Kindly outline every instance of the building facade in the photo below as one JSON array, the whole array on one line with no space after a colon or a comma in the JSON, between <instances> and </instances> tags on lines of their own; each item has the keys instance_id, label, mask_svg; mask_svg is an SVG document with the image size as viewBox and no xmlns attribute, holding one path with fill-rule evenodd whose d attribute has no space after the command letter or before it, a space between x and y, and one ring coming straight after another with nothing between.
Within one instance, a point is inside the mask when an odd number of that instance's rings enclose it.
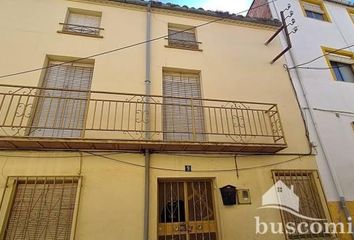
<instances>
[{"instance_id":1,"label":"building facade","mask_svg":"<svg viewBox=\"0 0 354 240\"><path fill-rule=\"evenodd\" d=\"M2 30L0 66L0 126L1 202L0 215L2 239L206 239L288 239L287 233L257 233L255 216L265 222L283 222L296 221L288 214L275 209L262 209L262 196L279 180L293 188L301 203L300 213L315 218L332 219L317 171L316 161L306 135L306 130L291 82L281 60L271 65L270 60L283 49L278 39L267 46L263 44L279 27L279 22L225 14L153 2L133 1L76 1L62 0L44 1L32 0L24 1L2 0L0 10L0 26ZM293 237L301 238L310 236L295 232ZM321 233L313 237L328 237Z\"/></svg>"},{"instance_id":2,"label":"building facade","mask_svg":"<svg viewBox=\"0 0 354 240\"><path fill-rule=\"evenodd\" d=\"M354 213L354 190L352 186L354 178L350 171L354 166L353 157L354 152L353 148L354 140L353 128L354 116L353 100L354 92L354 75L353 70L354 58L353 49L354 37L353 24L354 12L353 3L346 1L329 1L291 0L287 1L276 1L261 9L256 9L248 11L248 16L266 18L270 15L274 18L280 19L280 12L287 8L289 3L294 14L288 20L294 18L299 30L296 34L291 35L292 48L286 56L287 65L308 125L312 144L317 148L317 161L324 186L329 205L337 221L350 221ZM254 1L253 5L261 4L268 1ZM283 34L282 39L283 46L287 45ZM284 15L288 15L291 11L287 11Z\"/></svg>"}]
</instances>

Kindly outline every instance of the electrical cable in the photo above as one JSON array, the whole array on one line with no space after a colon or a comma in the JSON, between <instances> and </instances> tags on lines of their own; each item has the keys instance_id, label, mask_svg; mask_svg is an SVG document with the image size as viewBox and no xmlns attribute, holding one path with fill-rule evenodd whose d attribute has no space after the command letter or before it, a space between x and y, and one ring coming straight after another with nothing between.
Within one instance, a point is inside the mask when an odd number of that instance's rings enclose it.
<instances>
[{"instance_id":1,"label":"electrical cable","mask_svg":"<svg viewBox=\"0 0 354 240\"><path fill-rule=\"evenodd\" d=\"M334 67L300 67L302 66L296 68L300 69L315 70L326 70L333 69L337 69L342 68L347 66L344 65L340 65L342 66Z\"/></svg>"},{"instance_id":2,"label":"electrical cable","mask_svg":"<svg viewBox=\"0 0 354 240\"><path fill-rule=\"evenodd\" d=\"M80 58L69 61L64 62L43 67L36 68L8 74L2 75L1 74L0 78L4 78L9 77L25 74L38 71L44 70L58 66L62 65L76 62L104 55L134 47L159 40L162 39L181 33L193 30L213 23L227 19L233 19L229 17L221 17L202 24L197 25L193 27L172 33L161 36L148 40L140 42L109 50L95 54ZM253 7L253 8L235 13L237 15L247 12L250 10L262 7L278 0L272 0L272 1Z\"/></svg>"},{"instance_id":3,"label":"electrical cable","mask_svg":"<svg viewBox=\"0 0 354 240\"><path fill-rule=\"evenodd\" d=\"M338 52L345 49L350 48L354 46L354 44L351 44L351 45L340 48L333 51L329 51L324 54L306 62L299 64L296 65L292 67L287 68L289 69L293 69L298 68L302 66L306 65L315 61L330 54Z\"/></svg>"},{"instance_id":4,"label":"electrical cable","mask_svg":"<svg viewBox=\"0 0 354 240\"><path fill-rule=\"evenodd\" d=\"M165 152L163 153L159 152L155 154L163 155L179 157L195 157L199 158L200 157L214 159L216 158L231 159L234 157L235 153L206 153L192 153L188 154L188 153ZM265 156L307 156L314 155L311 153L274 153L276 154L266 153L237 153L237 157L242 157ZM124 151L90 151L91 152L99 153L103 156L110 156L120 154L136 154L139 152L133 151L128 152ZM59 156L47 155L48 156L43 155L35 156L35 158L40 159L56 159L75 158L81 155L76 154L68 156L66 155ZM0 154L0 157L9 158L29 158L28 154L26 155L12 155ZM71 151L70 152L80 153L84 153L89 151ZM93 155L87 154L86 155L82 155L82 157L89 157ZM45 152L40 150L35 152ZM28 151L28 149L24 149L24 151ZM52 149L47 151L53 151Z\"/></svg>"},{"instance_id":5,"label":"electrical cable","mask_svg":"<svg viewBox=\"0 0 354 240\"><path fill-rule=\"evenodd\" d=\"M205 173L206 172L233 172L237 170L237 171L248 170L259 168L261 168L278 165L281 164L297 160L302 158L302 156L297 156L297 157L289 159L285 161L272 163L263 165L259 165L241 168L223 169L207 169L193 170L193 172ZM106 156L96 154L91 152L86 152L95 156L105 158L105 159L114 161L127 165L144 168L145 166L146 165L133 163L117 159ZM180 172L185 172L185 170L179 169L156 167L150 166L150 169L165 171Z\"/></svg>"}]
</instances>

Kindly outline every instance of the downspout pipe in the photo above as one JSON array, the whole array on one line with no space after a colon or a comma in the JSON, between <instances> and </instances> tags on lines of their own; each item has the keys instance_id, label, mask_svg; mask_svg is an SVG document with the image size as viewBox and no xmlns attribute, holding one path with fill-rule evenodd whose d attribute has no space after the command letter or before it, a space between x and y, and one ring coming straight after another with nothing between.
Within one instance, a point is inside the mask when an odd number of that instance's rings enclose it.
<instances>
[{"instance_id":1,"label":"downspout pipe","mask_svg":"<svg viewBox=\"0 0 354 240\"><path fill-rule=\"evenodd\" d=\"M303 83L299 73L297 69L295 67L295 74L298 80L303 94L307 109L309 110L309 114L310 118L315 130L315 133L317 137L320 149L322 153L328 167L338 195L339 197L340 202L340 206L345 216L348 223L348 224L352 225L353 223L351 215L349 210L347 206L345 196L341 184L340 186L339 180L333 165L329 154L322 140L319 128L314 116L314 112L313 108L308 99L306 91ZM296 67L296 63L293 58L293 53L289 52L290 55L292 60ZM354 232L351 233L351 238L354 240ZM289 72L289 76L291 76L291 75L288 68L286 66L286 70ZM290 77L290 80L292 81L294 80Z\"/></svg>"},{"instance_id":2,"label":"downspout pipe","mask_svg":"<svg viewBox=\"0 0 354 240\"><path fill-rule=\"evenodd\" d=\"M150 105L149 107L150 98L148 95L151 95L151 44L149 40L151 39L151 0L147 4L147 10L146 33L146 41L147 39L146 48L146 60L145 77L145 94L146 96L144 100L146 104L144 106L144 113L145 133L145 139L147 140L151 138L150 133ZM150 152L149 148L144 150L145 164L145 168L144 191L144 226L143 239L148 240L149 236L149 220L150 186Z\"/></svg>"},{"instance_id":3,"label":"downspout pipe","mask_svg":"<svg viewBox=\"0 0 354 240\"><path fill-rule=\"evenodd\" d=\"M299 71L296 67L295 70L295 75L298 80L299 85L306 105L309 111L309 116L312 123L314 127L315 133L317 137L320 149L323 155L325 160L328 167L340 201L340 206L347 220L348 224L352 225L352 218L349 211L347 206L345 197L344 192L340 183L334 167L329 153L323 141L321 136L321 132L319 129L317 121L316 122L314 111L310 101L304 84ZM296 66L297 64L292 49L290 49L288 53L292 62ZM277 8L275 3L273 2L274 9L279 19ZM351 233L351 238L354 240L354 233ZM288 76L291 76L290 71ZM289 71L288 67L286 70ZM293 79L290 80L293 81Z\"/></svg>"}]
</instances>

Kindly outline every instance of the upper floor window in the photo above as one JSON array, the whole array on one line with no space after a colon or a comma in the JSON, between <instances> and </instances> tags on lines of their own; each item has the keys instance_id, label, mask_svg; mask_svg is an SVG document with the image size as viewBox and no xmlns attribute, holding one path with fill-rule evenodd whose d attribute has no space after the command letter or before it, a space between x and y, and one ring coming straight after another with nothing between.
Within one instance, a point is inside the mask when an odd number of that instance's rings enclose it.
<instances>
[{"instance_id":1,"label":"upper floor window","mask_svg":"<svg viewBox=\"0 0 354 240\"><path fill-rule=\"evenodd\" d=\"M354 23L354 8L348 8L347 10L350 17L353 23Z\"/></svg>"},{"instance_id":2,"label":"upper floor window","mask_svg":"<svg viewBox=\"0 0 354 240\"><path fill-rule=\"evenodd\" d=\"M68 33L80 35L100 37L100 31L104 29L100 27L101 19L101 13L99 12L89 11L77 9L71 9L71 7L68 11L65 23L61 23L63 26L62 32L64 33Z\"/></svg>"},{"instance_id":3,"label":"upper floor window","mask_svg":"<svg viewBox=\"0 0 354 240\"><path fill-rule=\"evenodd\" d=\"M331 68L332 74L335 80L345 82L350 82L354 83L354 54L348 51L339 51L333 52L336 50L325 48L324 49L324 50L329 67Z\"/></svg>"},{"instance_id":4,"label":"upper floor window","mask_svg":"<svg viewBox=\"0 0 354 240\"><path fill-rule=\"evenodd\" d=\"M353 64L348 64L334 61L330 61L332 67L337 81L352 82L354 83L354 77L353 68Z\"/></svg>"},{"instance_id":5,"label":"upper floor window","mask_svg":"<svg viewBox=\"0 0 354 240\"><path fill-rule=\"evenodd\" d=\"M171 47L178 48L195 50L199 50L199 46L200 42L197 42L196 33L195 29L191 26L185 26L172 24L168 24L168 35L169 33L168 42L168 46Z\"/></svg>"},{"instance_id":6,"label":"upper floor window","mask_svg":"<svg viewBox=\"0 0 354 240\"><path fill-rule=\"evenodd\" d=\"M328 14L322 1L314 0L304 0L300 2L303 9L305 16L315 19L325 21L330 21L329 15Z\"/></svg>"},{"instance_id":7,"label":"upper floor window","mask_svg":"<svg viewBox=\"0 0 354 240\"><path fill-rule=\"evenodd\" d=\"M192 72L168 71L163 71L163 92L164 100L163 119L164 139L168 141L196 141L201 142L205 141L204 117L201 97L201 89L199 73Z\"/></svg>"},{"instance_id":8,"label":"upper floor window","mask_svg":"<svg viewBox=\"0 0 354 240\"><path fill-rule=\"evenodd\" d=\"M59 61L54 61L50 60L46 72L42 85L41 95L46 97L37 99L37 105L35 109L32 124L28 134L33 137L40 137L69 138L82 136L85 123L85 116L88 106L89 91L91 87L93 72L93 63L90 62L86 63L74 62L76 63L66 63Z\"/></svg>"}]
</instances>

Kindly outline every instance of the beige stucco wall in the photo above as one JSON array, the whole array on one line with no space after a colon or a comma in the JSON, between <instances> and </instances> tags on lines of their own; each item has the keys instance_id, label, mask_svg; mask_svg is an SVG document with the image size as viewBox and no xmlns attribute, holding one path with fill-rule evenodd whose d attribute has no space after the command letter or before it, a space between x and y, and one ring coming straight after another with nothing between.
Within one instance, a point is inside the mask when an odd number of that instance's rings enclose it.
<instances>
[{"instance_id":1,"label":"beige stucco wall","mask_svg":"<svg viewBox=\"0 0 354 240\"><path fill-rule=\"evenodd\" d=\"M283 153L305 153L309 151L303 123L291 85L286 72L282 67L282 59L271 66L269 62L282 50L277 39L267 47L263 44L276 30L230 22L219 22L197 29L197 39L202 42L200 52L165 48L167 40L160 40L152 43L152 94L162 94L162 68L186 69L200 71L203 97L233 100L278 103L288 147ZM0 75L43 66L47 56L83 57L145 40L146 13L140 8L133 9L113 4L94 4L62 0L44 1L28 0L24 1L0 0L0 29L4 33L0 39ZM76 232L76 239L142 239L143 231L144 185L144 169L105 158L84 155L81 166L79 153L11 151L1 151L0 156L0 164L3 170L0 185L3 190L6 177L12 175L79 175L83 176ZM258 156L238 157L239 179L234 171L210 172L210 170L235 169L233 156L223 157L213 155L203 156L181 156L161 154L152 154L151 166L181 170L173 171L151 170L150 239L156 239L157 225L157 179L169 177L204 177L213 178L217 217L220 239L231 240L236 236L240 239L284 239L284 236L255 236L254 216L259 215L262 220L280 220L280 213L275 210L257 210L261 203L261 196L273 183L271 176L271 169L317 169L313 156L298 158L294 156ZM140 93L144 93L145 67L145 47L143 45L95 58L94 74L92 82L92 90ZM68 7L102 12L102 39L68 35L57 33L60 28L59 22L64 22ZM203 23L211 19L164 12L154 9L152 20L152 38L167 34L167 23L185 24L193 26ZM228 207L222 206L219 188L228 184L250 189L253 204ZM43 72L39 71L23 75L1 79L1 83L10 84L38 86ZM108 157L140 165L144 164L142 154L115 154ZM193 170L209 170L205 172L183 173L184 165L191 165Z\"/></svg>"},{"instance_id":2,"label":"beige stucco wall","mask_svg":"<svg viewBox=\"0 0 354 240\"><path fill-rule=\"evenodd\" d=\"M81 161L78 153L69 152L37 152L23 151L19 152L3 151L0 154L0 165L2 169L2 176L0 180L1 192L2 194L7 176L82 176L82 182L77 219L76 239L128 239L141 239L143 234L144 182L144 167L128 165L130 163L144 166L143 154L125 154L99 153L106 157L99 157L84 153ZM190 156L159 154L152 154L151 168L175 169L180 171L151 170L150 239L156 239L157 233L157 179L162 178L212 178L213 182L215 201L215 210L220 239L230 240L237 236L241 239L284 239L282 235L277 236L271 235L255 236L255 216L259 216L262 221L281 221L279 210L257 210L261 205L261 197L273 184L271 169L316 169L314 157L266 156L238 156L239 178L236 173L233 156ZM229 184L234 185L241 189L250 189L252 204L248 205L223 206L219 188ZM184 172L184 165L192 165L192 172L188 173ZM4 210L2 209L0 217ZM198 172L202 170L206 172Z\"/></svg>"},{"instance_id":3,"label":"beige stucco wall","mask_svg":"<svg viewBox=\"0 0 354 240\"><path fill-rule=\"evenodd\" d=\"M304 133L304 128L294 94L286 72L282 66L282 59L273 65L269 63L282 49L277 39L267 47L263 43L273 34L274 30L253 26L242 25L235 23L215 23L197 29L197 39L202 42L200 52L166 48L167 40L163 39L152 43L152 94L162 95L162 74L163 68L187 69L200 71L203 98L212 98L243 101L275 103L279 105L280 114L288 146L287 152L307 152L307 143ZM31 69L44 66L47 56L74 57L78 58L125 46L145 40L146 13L141 9L122 8L114 4L92 4L73 1L56 0L49 2L27 1L20 4L13 1L3 0L0 17L0 26L6 34L0 39L2 54L0 58L0 75ZM98 90L144 94L145 66L145 45L135 47L95 58L94 71L92 83L92 90ZM64 22L68 7L98 11L102 12L101 26L106 29L102 31L103 39L69 35L57 33L61 28L60 22ZM163 13L155 9L152 19L152 38L167 34L167 23L187 24L194 26L204 23L210 19L192 17ZM31 73L2 79L0 83L9 84L38 86L44 71L38 71Z\"/></svg>"}]
</instances>

